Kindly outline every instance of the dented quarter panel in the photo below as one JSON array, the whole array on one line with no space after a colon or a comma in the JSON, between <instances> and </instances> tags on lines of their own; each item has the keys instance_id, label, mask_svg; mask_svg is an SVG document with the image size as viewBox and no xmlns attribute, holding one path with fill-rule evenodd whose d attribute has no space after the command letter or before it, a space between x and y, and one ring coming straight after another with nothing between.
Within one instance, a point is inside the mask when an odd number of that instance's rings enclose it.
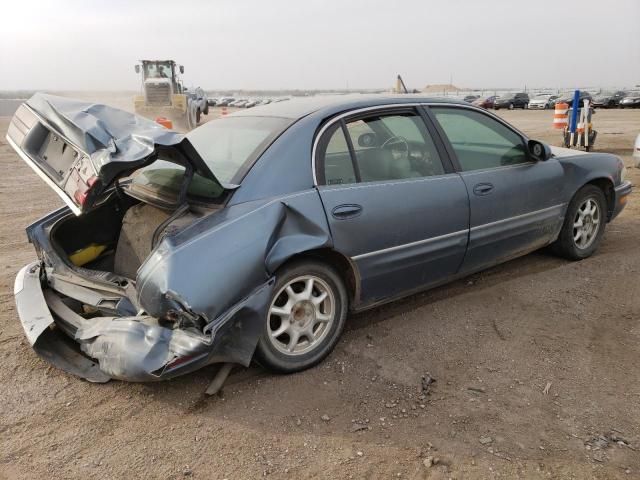
<instances>
[{"instance_id":1,"label":"dented quarter panel","mask_svg":"<svg viewBox=\"0 0 640 480\"><path fill-rule=\"evenodd\" d=\"M318 193L314 188L295 194L233 206L203 219L190 226L178 234L164 239L138 271L137 286L139 302L150 315L159 316L168 308L166 293L172 291L180 294L191 310L212 321L253 290L271 278L279 266L292 256L309 250L331 246L331 239L324 212Z\"/></svg>"}]
</instances>

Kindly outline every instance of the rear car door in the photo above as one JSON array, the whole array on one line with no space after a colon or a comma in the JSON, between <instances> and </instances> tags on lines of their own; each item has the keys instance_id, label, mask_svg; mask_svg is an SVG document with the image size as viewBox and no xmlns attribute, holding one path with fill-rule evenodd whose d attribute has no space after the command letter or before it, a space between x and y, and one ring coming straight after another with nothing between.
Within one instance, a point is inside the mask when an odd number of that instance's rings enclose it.
<instances>
[{"instance_id":1,"label":"rear car door","mask_svg":"<svg viewBox=\"0 0 640 480\"><path fill-rule=\"evenodd\" d=\"M463 181L453 170L441 145L436 145L421 113L412 106L346 114L327 123L318 136L315 152L316 172L318 187L331 230L335 249L348 257L357 265L360 281L360 301L365 304L400 295L443 280L456 273L464 257L468 235L468 195Z\"/></svg>"},{"instance_id":2,"label":"rear car door","mask_svg":"<svg viewBox=\"0 0 640 480\"><path fill-rule=\"evenodd\" d=\"M557 235L562 224L565 206L562 201L563 168L556 158L538 162L530 157L524 136L495 116L480 110L461 106L433 106L428 109L435 120L469 193L470 203L470 231L469 244L461 272L472 272L523 254L550 243Z\"/></svg>"}]
</instances>

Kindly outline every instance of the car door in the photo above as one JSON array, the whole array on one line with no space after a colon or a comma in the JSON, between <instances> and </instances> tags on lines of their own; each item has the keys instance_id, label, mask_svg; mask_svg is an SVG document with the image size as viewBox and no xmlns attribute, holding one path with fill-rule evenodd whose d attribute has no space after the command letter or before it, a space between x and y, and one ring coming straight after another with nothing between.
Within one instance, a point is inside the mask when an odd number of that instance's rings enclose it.
<instances>
[{"instance_id":1,"label":"car door","mask_svg":"<svg viewBox=\"0 0 640 480\"><path fill-rule=\"evenodd\" d=\"M461 271L469 273L523 254L545 245L555 239L562 224L565 207L562 201L563 168L555 157L545 161L534 161L529 155L524 136L495 116L485 112L460 106L432 106L429 110L446 141L447 147L468 190L470 201L470 232L469 245Z\"/></svg>"},{"instance_id":2,"label":"car door","mask_svg":"<svg viewBox=\"0 0 640 480\"><path fill-rule=\"evenodd\" d=\"M318 187L330 227L335 249L350 258L357 267L360 283L360 301L365 304L400 295L439 282L456 273L462 262L467 245L469 209L467 192L463 181L453 170L441 145L435 143L421 113L414 108L383 109L345 115L329 122L320 133L316 151L316 171Z\"/></svg>"}]
</instances>

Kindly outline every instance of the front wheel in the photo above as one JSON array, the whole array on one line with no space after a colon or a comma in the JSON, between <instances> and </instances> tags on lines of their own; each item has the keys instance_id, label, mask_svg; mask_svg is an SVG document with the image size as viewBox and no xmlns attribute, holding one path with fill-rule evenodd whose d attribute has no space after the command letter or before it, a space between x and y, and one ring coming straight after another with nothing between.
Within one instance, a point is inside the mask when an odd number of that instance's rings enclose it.
<instances>
[{"instance_id":1,"label":"front wheel","mask_svg":"<svg viewBox=\"0 0 640 480\"><path fill-rule=\"evenodd\" d=\"M552 249L562 257L573 260L579 260L589 257L596 251L600 244L605 230L606 220L606 199L602 190L594 185L586 185L579 190L569 204L561 232L557 240L552 245Z\"/></svg>"},{"instance_id":2,"label":"front wheel","mask_svg":"<svg viewBox=\"0 0 640 480\"><path fill-rule=\"evenodd\" d=\"M285 373L291 373L309 368L323 360L333 349L337 343L345 323L348 309L348 295L343 282L335 270L326 264L314 261L301 261L285 266L276 275L276 281L265 320L263 330L256 349L256 358L259 363L272 370Z\"/></svg>"},{"instance_id":3,"label":"front wheel","mask_svg":"<svg viewBox=\"0 0 640 480\"><path fill-rule=\"evenodd\" d=\"M510 103L508 107L509 110L513 110L514 108L514 104L512 103Z\"/></svg>"}]
</instances>

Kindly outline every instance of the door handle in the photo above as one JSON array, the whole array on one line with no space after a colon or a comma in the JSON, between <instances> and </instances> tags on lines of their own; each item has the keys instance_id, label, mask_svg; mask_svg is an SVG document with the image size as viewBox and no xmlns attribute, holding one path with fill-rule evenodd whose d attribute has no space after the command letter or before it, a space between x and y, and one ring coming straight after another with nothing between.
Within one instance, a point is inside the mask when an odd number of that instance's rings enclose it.
<instances>
[{"instance_id":1,"label":"door handle","mask_svg":"<svg viewBox=\"0 0 640 480\"><path fill-rule=\"evenodd\" d=\"M342 204L344 205L339 205L333 208L331 213L333 217L340 220L355 217L361 214L363 209L361 205L353 204Z\"/></svg>"},{"instance_id":2,"label":"door handle","mask_svg":"<svg viewBox=\"0 0 640 480\"><path fill-rule=\"evenodd\" d=\"M489 183L479 183L474 186L473 191L475 195L481 196L486 195L492 192L494 188L493 184Z\"/></svg>"}]
</instances>

